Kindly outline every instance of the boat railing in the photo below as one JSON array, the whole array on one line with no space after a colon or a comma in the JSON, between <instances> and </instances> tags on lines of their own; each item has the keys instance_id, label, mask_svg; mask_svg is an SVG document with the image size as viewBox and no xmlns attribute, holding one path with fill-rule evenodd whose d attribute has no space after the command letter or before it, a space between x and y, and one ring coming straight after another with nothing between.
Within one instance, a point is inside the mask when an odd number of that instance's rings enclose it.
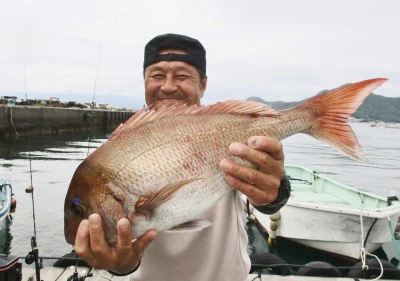
<instances>
[{"instance_id":1,"label":"boat railing","mask_svg":"<svg viewBox=\"0 0 400 281\"><path fill-rule=\"evenodd\" d=\"M0 185L0 190L1 188L0 195L3 198L0 198L1 203L0 208L0 218L2 217L9 212L11 206L11 202L12 188L9 182L1 182Z\"/></svg>"}]
</instances>

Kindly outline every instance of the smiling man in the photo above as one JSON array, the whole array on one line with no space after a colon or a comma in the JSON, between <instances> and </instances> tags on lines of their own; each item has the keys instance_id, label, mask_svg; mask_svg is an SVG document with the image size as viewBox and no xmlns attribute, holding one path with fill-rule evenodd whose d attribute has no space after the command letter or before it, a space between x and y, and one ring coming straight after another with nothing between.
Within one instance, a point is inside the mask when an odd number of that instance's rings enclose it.
<instances>
[{"instance_id":1,"label":"smiling man","mask_svg":"<svg viewBox=\"0 0 400 281\"><path fill-rule=\"evenodd\" d=\"M254 136L248 139L247 144L233 143L229 146L230 153L252 162L257 169L244 166L227 159L222 159L218 166L226 173L226 182L235 190L226 196L215 206L199 218L210 221L212 225L200 230L187 232L167 231L157 234L155 230L150 230L133 242L129 221L123 217L118 223L118 241L116 247L109 247L105 240L100 217L96 214L91 215L88 220L82 220L77 233L75 247L76 253L94 267L107 269L114 274L121 275L132 274L131 280L173 281L180 280L208 281L213 280L247 280L251 264L247 252L247 236L242 220L244 208L240 195L242 192L263 213L273 213L279 210L286 202L290 194L290 185L284 175L284 156L281 143L276 139L263 136ZM148 106L172 103L178 104L199 105L207 86L206 65L206 52L199 40L178 34L164 34L151 39L145 47L144 65L145 97Z\"/></svg>"},{"instance_id":2,"label":"smiling man","mask_svg":"<svg viewBox=\"0 0 400 281\"><path fill-rule=\"evenodd\" d=\"M175 103L180 104L185 103L189 105L196 104L200 105L200 100L203 96L207 85L206 66L205 51L202 45L195 39L168 34L161 36L155 38L146 45L145 52L144 68L145 88L145 96L147 105L154 105L162 103Z\"/></svg>"}]
</instances>

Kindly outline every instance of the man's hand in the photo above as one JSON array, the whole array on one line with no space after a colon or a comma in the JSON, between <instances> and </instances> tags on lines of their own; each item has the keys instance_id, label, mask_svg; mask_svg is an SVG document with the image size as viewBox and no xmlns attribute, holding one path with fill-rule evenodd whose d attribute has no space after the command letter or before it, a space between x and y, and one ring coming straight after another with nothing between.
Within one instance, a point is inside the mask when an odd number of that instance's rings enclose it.
<instances>
[{"instance_id":1,"label":"man's hand","mask_svg":"<svg viewBox=\"0 0 400 281\"><path fill-rule=\"evenodd\" d=\"M119 274L126 274L130 272L138 265L144 250L150 242L154 239L157 234L155 230L149 230L142 236L133 241L132 240L131 226L128 220L124 218L120 219L117 224L118 236L117 246L110 247L105 240L101 219L98 214L91 214L88 220L84 220L81 222L77 232L75 246L75 252L89 264L94 267L110 270Z\"/></svg>"},{"instance_id":2,"label":"man's hand","mask_svg":"<svg viewBox=\"0 0 400 281\"><path fill-rule=\"evenodd\" d=\"M226 182L232 187L242 192L254 206L261 206L277 200L280 181L284 174L284 155L282 145L278 139L264 136L253 136L248 139L247 145L239 143L233 143L229 146L229 150L232 155L238 156L251 162L257 167L255 168L247 167L234 162L228 159L221 160L219 164L221 170L226 173Z\"/></svg>"}]
</instances>

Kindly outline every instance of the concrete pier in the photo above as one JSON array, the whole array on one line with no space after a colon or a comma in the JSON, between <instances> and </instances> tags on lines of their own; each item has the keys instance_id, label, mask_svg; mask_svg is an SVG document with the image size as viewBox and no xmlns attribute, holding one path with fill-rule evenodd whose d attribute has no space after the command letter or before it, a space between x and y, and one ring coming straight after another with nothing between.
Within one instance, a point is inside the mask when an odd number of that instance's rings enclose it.
<instances>
[{"instance_id":1,"label":"concrete pier","mask_svg":"<svg viewBox=\"0 0 400 281\"><path fill-rule=\"evenodd\" d=\"M286 280L298 281L353 281L357 279L352 278L342 277L332 277L310 276L299 276L293 275L289 276L271 275L262 275L250 274L248 280L251 281L288 281ZM74 273L76 268L71 266L67 268L56 268L52 267L41 270L40 279L44 281L56 280L58 281L71 280L73 279L69 279ZM124 276L120 277L111 275L108 271L104 270L97 270L92 271L93 275L85 280L95 280L104 281L108 280L119 281L129 281L131 276ZM32 268L23 268L22 273L22 281L32 281L36 280L35 275L35 270ZM78 272L78 276L86 275L89 269L84 267L78 267L76 270ZM372 279L367 279L359 278L358 280L370 280ZM395 281L392 279L384 279L390 281ZM183 275L181 280L186 280Z\"/></svg>"},{"instance_id":2,"label":"concrete pier","mask_svg":"<svg viewBox=\"0 0 400 281\"><path fill-rule=\"evenodd\" d=\"M12 138L17 136L36 135L50 135L84 131L101 132L108 132L112 131L132 116L136 111L118 111L98 109L65 108L57 107L27 106L14 106L0 105L0 137L5 138Z\"/></svg>"}]
</instances>

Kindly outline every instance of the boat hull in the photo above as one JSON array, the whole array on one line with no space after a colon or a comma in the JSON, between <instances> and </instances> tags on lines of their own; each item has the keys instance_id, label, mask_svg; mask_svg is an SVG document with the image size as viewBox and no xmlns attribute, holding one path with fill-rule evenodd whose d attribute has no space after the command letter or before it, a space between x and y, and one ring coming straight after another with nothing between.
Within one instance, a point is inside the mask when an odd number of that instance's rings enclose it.
<instances>
[{"instance_id":1,"label":"boat hull","mask_svg":"<svg viewBox=\"0 0 400 281\"><path fill-rule=\"evenodd\" d=\"M12 199L12 188L9 182L4 180L0 180L0 222L4 220L8 215L10 211L11 207Z\"/></svg>"},{"instance_id":2,"label":"boat hull","mask_svg":"<svg viewBox=\"0 0 400 281\"><path fill-rule=\"evenodd\" d=\"M260 224L271 234L289 239L304 245L341 256L359 259L362 247L371 254L385 243L391 242L393 236L389 224L389 219L394 229L400 213L400 201L393 201L389 207L385 198L354 189L321 176L314 172L298 166L287 166L286 171L291 179L292 192L291 197L279 213L280 219L276 221L277 214L271 217L261 213L254 209L253 213Z\"/></svg>"}]
</instances>

